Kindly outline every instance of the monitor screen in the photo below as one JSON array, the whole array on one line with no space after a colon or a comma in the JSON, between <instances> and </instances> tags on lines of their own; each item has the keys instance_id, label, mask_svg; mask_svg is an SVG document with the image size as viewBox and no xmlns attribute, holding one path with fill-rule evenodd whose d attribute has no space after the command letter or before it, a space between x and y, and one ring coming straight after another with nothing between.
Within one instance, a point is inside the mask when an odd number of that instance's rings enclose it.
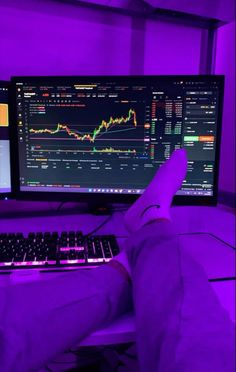
<instances>
[{"instance_id":1,"label":"monitor screen","mask_svg":"<svg viewBox=\"0 0 236 372\"><path fill-rule=\"evenodd\" d=\"M82 76L80 77L17 77L12 79L15 108L14 117L18 159L17 181L19 193L32 195L73 194L93 195L98 194L129 196L142 194L157 170L174 150L182 147L186 148L188 155L188 174L176 196L181 202L189 201L211 200L216 195L219 139L222 108L223 76Z\"/></svg>"},{"instance_id":2,"label":"monitor screen","mask_svg":"<svg viewBox=\"0 0 236 372\"><path fill-rule=\"evenodd\" d=\"M0 198L5 197L11 192L10 169L10 154L9 133L9 126L8 103L8 95L9 83L0 81Z\"/></svg>"}]
</instances>

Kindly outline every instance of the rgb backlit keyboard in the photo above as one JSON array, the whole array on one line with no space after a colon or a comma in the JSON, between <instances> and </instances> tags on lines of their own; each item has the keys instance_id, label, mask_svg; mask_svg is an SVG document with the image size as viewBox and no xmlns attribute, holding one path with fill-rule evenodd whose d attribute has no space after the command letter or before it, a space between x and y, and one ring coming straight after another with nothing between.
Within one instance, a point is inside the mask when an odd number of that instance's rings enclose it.
<instances>
[{"instance_id":1,"label":"rgb backlit keyboard","mask_svg":"<svg viewBox=\"0 0 236 372\"><path fill-rule=\"evenodd\" d=\"M20 233L0 233L0 269L6 268L47 267L60 267L72 265L91 266L101 264L110 261L112 257L119 253L119 248L115 236L113 235L89 236L91 237L84 236L80 231L60 232L45 232L29 233L27 237Z\"/></svg>"}]
</instances>

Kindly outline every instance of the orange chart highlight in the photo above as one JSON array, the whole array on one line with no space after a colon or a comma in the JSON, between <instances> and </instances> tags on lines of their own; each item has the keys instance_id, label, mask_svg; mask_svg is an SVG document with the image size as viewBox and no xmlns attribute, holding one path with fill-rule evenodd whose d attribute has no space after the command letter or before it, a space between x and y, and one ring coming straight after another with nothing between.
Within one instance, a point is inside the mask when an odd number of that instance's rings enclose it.
<instances>
[{"instance_id":1,"label":"orange chart highlight","mask_svg":"<svg viewBox=\"0 0 236 372\"><path fill-rule=\"evenodd\" d=\"M7 127L9 125L8 116L8 105L6 104L1 104L0 102L0 127Z\"/></svg>"}]
</instances>

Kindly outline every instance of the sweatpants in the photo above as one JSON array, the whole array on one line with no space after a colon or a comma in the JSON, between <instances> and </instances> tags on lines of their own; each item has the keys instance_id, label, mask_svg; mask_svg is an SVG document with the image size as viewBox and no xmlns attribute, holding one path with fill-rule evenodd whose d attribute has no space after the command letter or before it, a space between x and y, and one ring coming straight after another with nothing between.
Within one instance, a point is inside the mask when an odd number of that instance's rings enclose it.
<instances>
[{"instance_id":1,"label":"sweatpants","mask_svg":"<svg viewBox=\"0 0 236 372\"><path fill-rule=\"evenodd\" d=\"M58 276L31 282L21 283L0 287L0 372L20 372L37 371L61 353L77 344L92 332L108 324L134 307L137 336L137 347L140 371L145 372L233 372L235 364L234 328L227 313L222 307L208 281L205 273L201 266L193 260L180 244L170 222L153 222L129 237L124 245L131 268L131 281L121 264L116 261L95 269L87 270L79 270L62 274Z\"/></svg>"}]
</instances>

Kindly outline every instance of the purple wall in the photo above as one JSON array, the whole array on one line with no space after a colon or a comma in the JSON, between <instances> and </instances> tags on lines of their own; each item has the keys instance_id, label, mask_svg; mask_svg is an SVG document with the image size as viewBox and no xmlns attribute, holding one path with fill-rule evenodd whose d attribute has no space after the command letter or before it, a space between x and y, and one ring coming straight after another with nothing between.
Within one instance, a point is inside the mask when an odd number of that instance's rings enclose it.
<instances>
[{"instance_id":1,"label":"purple wall","mask_svg":"<svg viewBox=\"0 0 236 372\"><path fill-rule=\"evenodd\" d=\"M0 5L0 30L1 50L0 79L7 79L12 75L45 75L108 74L116 73L128 75L130 64L131 30L131 21L130 17L115 15L109 12L103 12L92 10L77 6L66 5L61 3L47 2L40 0L35 5L27 1L18 3L10 0L4 6Z\"/></svg>"},{"instance_id":2,"label":"purple wall","mask_svg":"<svg viewBox=\"0 0 236 372\"><path fill-rule=\"evenodd\" d=\"M225 74L225 86L224 109L223 117L222 138L221 155L220 178L220 189L229 192L235 192L235 156L236 158L235 149L235 21L218 29L217 36L217 46L216 55L215 74Z\"/></svg>"},{"instance_id":3,"label":"purple wall","mask_svg":"<svg viewBox=\"0 0 236 372\"><path fill-rule=\"evenodd\" d=\"M200 65L200 54L202 31L200 28L195 28L178 24L178 25L168 22L164 22L151 20L147 22L145 38L145 57L144 74L198 74Z\"/></svg>"},{"instance_id":4,"label":"purple wall","mask_svg":"<svg viewBox=\"0 0 236 372\"><path fill-rule=\"evenodd\" d=\"M1 46L0 79L7 79L12 75L24 75L101 74L106 74L179 73L198 73L201 30L189 27L185 27L168 23L149 21L145 24L142 20L105 11L95 10L84 7L65 4L59 2L40 0L36 2L27 0L21 1L10 0L1 2L0 9L0 34ZM191 48L194 43L195 49Z\"/></svg>"}]
</instances>

